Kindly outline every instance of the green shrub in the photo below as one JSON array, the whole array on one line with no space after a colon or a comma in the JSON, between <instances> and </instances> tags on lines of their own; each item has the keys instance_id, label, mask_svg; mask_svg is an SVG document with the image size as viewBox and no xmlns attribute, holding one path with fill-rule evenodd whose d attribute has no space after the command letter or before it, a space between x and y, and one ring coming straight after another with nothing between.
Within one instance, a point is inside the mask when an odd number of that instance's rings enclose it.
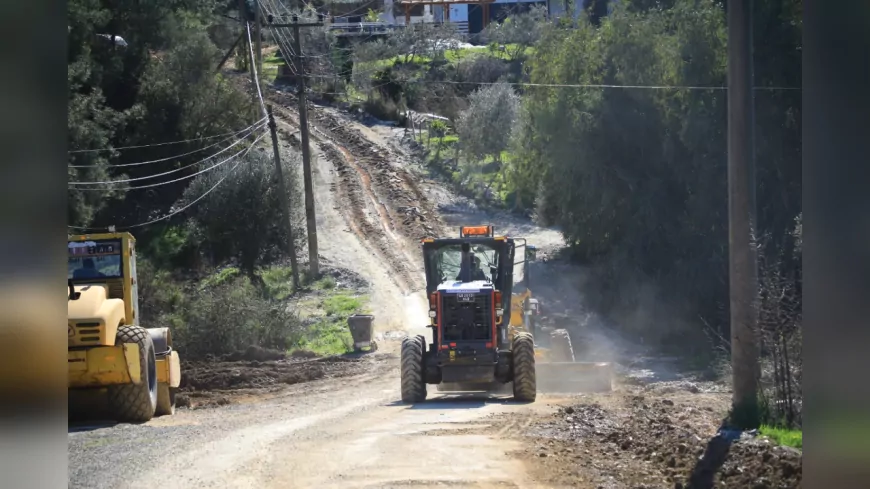
<instances>
[{"instance_id":1,"label":"green shrub","mask_svg":"<svg viewBox=\"0 0 870 489\"><path fill-rule=\"evenodd\" d=\"M200 287L204 289L222 285L228 281L238 276L240 272L238 268L234 267L227 267L213 274L202 281Z\"/></svg>"},{"instance_id":2,"label":"green shrub","mask_svg":"<svg viewBox=\"0 0 870 489\"><path fill-rule=\"evenodd\" d=\"M292 268L284 266L273 266L259 271L260 278L262 278L269 296L277 300L284 300L294 292L292 280Z\"/></svg>"},{"instance_id":3,"label":"green shrub","mask_svg":"<svg viewBox=\"0 0 870 489\"><path fill-rule=\"evenodd\" d=\"M314 288L320 290L331 290L335 288L337 284L335 279L331 276L326 276L314 283Z\"/></svg>"},{"instance_id":4,"label":"green shrub","mask_svg":"<svg viewBox=\"0 0 870 489\"><path fill-rule=\"evenodd\" d=\"M779 428L767 425L762 425L759 430L760 434L767 436L772 439L778 444L801 449L802 447L802 431L783 428Z\"/></svg>"},{"instance_id":5,"label":"green shrub","mask_svg":"<svg viewBox=\"0 0 870 489\"><path fill-rule=\"evenodd\" d=\"M401 119L402 115L398 106L394 101L381 95L377 94L369 98L363 105L364 110L371 115L381 120L390 121L398 121Z\"/></svg>"},{"instance_id":6,"label":"green shrub","mask_svg":"<svg viewBox=\"0 0 870 489\"><path fill-rule=\"evenodd\" d=\"M349 316L353 314L361 312L363 305L363 301L359 298L339 294L327 298L324 302L324 309L328 317L329 316Z\"/></svg>"},{"instance_id":7,"label":"green shrub","mask_svg":"<svg viewBox=\"0 0 870 489\"><path fill-rule=\"evenodd\" d=\"M177 349L188 358L200 358L210 354L225 354L244 349L251 345L280 350L287 350L300 342L305 330L299 319L284 304L276 303L262 297L246 277L237 277L218 286L195 291L187 302L184 313L184 323L173 332Z\"/></svg>"}]
</instances>

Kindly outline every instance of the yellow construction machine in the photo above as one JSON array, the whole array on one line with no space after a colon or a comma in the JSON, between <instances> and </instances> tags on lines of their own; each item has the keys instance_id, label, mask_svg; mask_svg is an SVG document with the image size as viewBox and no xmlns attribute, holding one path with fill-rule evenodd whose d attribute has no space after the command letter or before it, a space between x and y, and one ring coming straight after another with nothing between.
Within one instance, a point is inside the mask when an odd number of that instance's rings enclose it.
<instances>
[{"instance_id":1,"label":"yellow construction machine","mask_svg":"<svg viewBox=\"0 0 870 489\"><path fill-rule=\"evenodd\" d=\"M512 294L509 328L512 335L522 332L529 332L535 340L535 355L539 390L544 391L572 392L589 391L612 391L613 365L606 362L576 362L574 350L568 330L544 326L538 323L541 313L540 301L532 297L530 285L530 263L536 260L536 246L527 243L521 238L513 238L520 243L517 248L525 248L524 253L516 253L524 259L514 265L522 265L523 275L523 291Z\"/></svg>"},{"instance_id":2,"label":"yellow construction machine","mask_svg":"<svg viewBox=\"0 0 870 489\"><path fill-rule=\"evenodd\" d=\"M173 349L169 328L146 329L140 325L134 237L128 233L111 233L68 236L68 386L71 412L77 411L86 400L100 399L98 406L104 403L110 417L120 422L146 422L156 415L174 414L176 393L181 377L179 356Z\"/></svg>"}]
</instances>

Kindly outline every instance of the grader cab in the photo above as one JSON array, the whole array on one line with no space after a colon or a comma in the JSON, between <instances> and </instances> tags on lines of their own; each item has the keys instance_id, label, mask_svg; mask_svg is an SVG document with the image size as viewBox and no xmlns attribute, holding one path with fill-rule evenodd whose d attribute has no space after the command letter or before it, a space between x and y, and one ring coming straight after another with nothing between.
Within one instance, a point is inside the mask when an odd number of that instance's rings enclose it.
<instances>
[{"instance_id":1,"label":"grader cab","mask_svg":"<svg viewBox=\"0 0 870 489\"><path fill-rule=\"evenodd\" d=\"M144 328L140 324L136 267L135 240L129 233L104 233L68 237L68 380L70 412L78 412L97 398L95 406L108 408L109 417L121 422L144 422L156 415L174 414L176 392L180 382L180 362L177 352L173 350L169 328Z\"/></svg>"}]
</instances>

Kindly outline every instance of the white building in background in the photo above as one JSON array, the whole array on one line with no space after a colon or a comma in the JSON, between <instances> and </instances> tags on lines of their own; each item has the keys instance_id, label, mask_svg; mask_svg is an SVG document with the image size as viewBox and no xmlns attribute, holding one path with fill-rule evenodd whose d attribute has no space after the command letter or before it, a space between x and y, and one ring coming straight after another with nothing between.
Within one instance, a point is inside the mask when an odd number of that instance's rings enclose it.
<instances>
[{"instance_id":1,"label":"white building in background","mask_svg":"<svg viewBox=\"0 0 870 489\"><path fill-rule=\"evenodd\" d=\"M479 4L458 4L445 6L435 5L417 5L412 8L410 19L411 23L439 23L447 21L454 25L461 34L475 34L480 32L485 25L483 17L485 9ZM588 0L495 0L489 4L489 22L502 20L513 10L520 5L527 8L533 5L539 5L546 8L550 17L558 17L564 14L569 5L573 3L574 17L580 16ZM382 6L379 17L382 22L393 25L404 25L406 21L402 8L397 5L400 0L382 0ZM449 14L445 16L445 9L449 9Z\"/></svg>"}]
</instances>

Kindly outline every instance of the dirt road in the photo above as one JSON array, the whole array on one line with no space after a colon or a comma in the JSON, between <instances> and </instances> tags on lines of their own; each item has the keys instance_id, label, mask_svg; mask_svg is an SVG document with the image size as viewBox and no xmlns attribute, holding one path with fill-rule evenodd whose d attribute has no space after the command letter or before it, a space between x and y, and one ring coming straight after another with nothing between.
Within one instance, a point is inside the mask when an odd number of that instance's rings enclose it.
<instances>
[{"instance_id":1,"label":"dirt road","mask_svg":"<svg viewBox=\"0 0 870 489\"><path fill-rule=\"evenodd\" d=\"M412 407L399 403L398 341L404 334L431 334L422 325L428 323L418 240L425 235L453 233L459 223L490 223L511 235L528 237L545 255L563 245L559 233L512 217L482 213L435 182L426 180L395 141L396 131L365 127L329 108L311 110L315 193L320 254L325 265L350 271L366 280L381 343L378 353L354 360L301 366L282 363L273 369L280 374L270 387L226 394L233 399L205 409L180 409L175 416L158 418L141 425L75 425L69 432L69 486L93 488L149 487L300 487L536 487L675 487L684 466L655 468L656 452L647 457L659 438L645 423L628 422L649 414L647 404L658 407L664 399L676 401L681 411L655 412L657 424L686 424L695 442L715 434L715 420L727 406L727 391L711 391L695 399L696 386L689 393L622 386L614 393L567 398L540 394L536 403L521 405L500 397L464 398L441 395L430 387L428 402ZM271 92L267 95L275 106L282 147L298 146L295 104L286 94ZM272 368L259 361L221 366L231 372ZM300 368L317 380L296 383ZM618 448L638 439L638 451ZM679 450L680 440L674 439L668 449ZM579 415L566 415L565 406L571 406ZM651 400L638 402L639 392Z\"/></svg>"},{"instance_id":2,"label":"dirt road","mask_svg":"<svg viewBox=\"0 0 870 489\"><path fill-rule=\"evenodd\" d=\"M378 354L366 358L363 373L298 384L260 396L238 396L228 405L204 409L179 409L175 416L158 418L142 425L73 425L69 435L69 487L381 487L441 487L448 484L466 487L530 487L523 465L507 454L521 445L501 434L469 433L468 428L486 429L488 416L516 412L521 420L548 406L543 402L525 406L494 398L457 399L440 395L430 388L430 402L412 408L399 402L396 340L384 340ZM393 338L389 333L428 334L426 305L421 291L423 280L417 240L425 234L439 234L444 224L415 174L391 161L395 150L362 138L352 123L340 124L333 113L322 110L313 113L314 167L320 254L328 265L349 269L368 280L377 331ZM296 145L294 111L281 109L278 113L282 144Z\"/></svg>"},{"instance_id":3,"label":"dirt road","mask_svg":"<svg viewBox=\"0 0 870 489\"><path fill-rule=\"evenodd\" d=\"M399 403L396 376L390 361L383 361L368 374L335 381L315 382L291 388L271 400L231 405L217 409L180 410L176 416L157 419L141 426L122 425L92 429L82 428L69 435L69 487L241 487L439 487L450 484L466 487L529 487L522 466L505 453L520 448L519 442L502 442L495 436L452 433L457 429L484 423L488 414L528 411L533 408L491 400L454 400L437 397L423 406L410 408Z\"/></svg>"}]
</instances>

